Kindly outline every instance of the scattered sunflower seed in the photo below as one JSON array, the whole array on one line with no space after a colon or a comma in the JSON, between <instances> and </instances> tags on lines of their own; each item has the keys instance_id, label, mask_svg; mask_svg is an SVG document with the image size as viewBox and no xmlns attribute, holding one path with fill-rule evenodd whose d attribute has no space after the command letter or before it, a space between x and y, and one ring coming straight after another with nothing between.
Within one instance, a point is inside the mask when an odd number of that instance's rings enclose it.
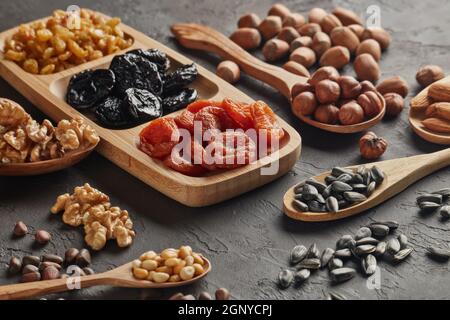
<instances>
[{"instance_id":1,"label":"scattered sunflower seed","mask_svg":"<svg viewBox=\"0 0 450 320\"><path fill-rule=\"evenodd\" d=\"M377 244L376 249L374 253L375 256L382 256L386 251L387 243L383 241L382 241Z\"/></svg>"},{"instance_id":2,"label":"scattered sunflower seed","mask_svg":"<svg viewBox=\"0 0 450 320\"><path fill-rule=\"evenodd\" d=\"M413 249L411 248L407 248L402 250L401 250L396 254L394 255L393 260L395 262L399 262L404 260L412 253Z\"/></svg>"},{"instance_id":3,"label":"scattered sunflower seed","mask_svg":"<svg viewBox=\"0 0 450 320\"><path fill-rule=\"evenodd\" d=\"M407 247L408 243L408 239L406 235L402 234L401 234L398 236L398 240L400 244L400 249L405 249Z\"/></svg>"},{"instance_id":4,"label":"scattered sunflower seed","mask_svg":"<svg viewBox=\"0 0 450 320\"><path fill-rule=\"evenodd\" d=\"M308 252L306 247L302 245L297 245L291 250L290 257L290 263L292 264L296 264L303 260L306 257L307 253Z\"/></svg>"},{"instance_id":5,"label":"scattered sunflower seed","mask_svg":"<svg viewBox=\"0 0 450 320\"><path fill-rule=\"evenodd\" d=\"M347 300L347 299L343 294L335 292L329 292L327 298L329 300Z\"/></svg>"},{"instance_id":6,"label":"scattered sunflower seed","mask_svg":"<svg viewBox=\"0 0 450 320\"><path fill-rule=\"evenodd\" d=\"M367 238L372 236L372 232L371 232L370 228L366 227L362 227L356 232L355 236L355 240L357 241L363 238Z\"/></svg>"},{"instance_id":7,"label":"scattered sunflower seed","mask_svg":"<svg viewBox=\"0 0 450 320\"><path fill-rule=\"evenodd\" d=\"M287 269L280 271L278 278L279 281L278 282L280 287L284 289L288 288L291 284L293 281L294 276L292 271Z\"/></svg>"},{"instance_id":8,"label":"scattered sunflower seed","mask_svg":"<svg viewBox=\"0 0 450 320\"><path fill-rule=\"evenodd\" d=\"M302 270L297 271L294 276L294 281L297 283L302 283L308 279L311 273L309 269L300 269Z\"/></svg>"},{"instance_id":9,"label":"scattered sunflower seed","mask_svg":"<svg viewBox=\"0 0 450 320\"><path fill-rule=\"evenodd\" d=\"M361 239L360 239L356 241L356 246L364 245L368 244L373 245L377 245L379 242L380 241L372 237L366 237Z\"/></svg>"},{"instance_id":10,"label":"scattered sunflower seed","mask_svg":"<svg viewBox=\"0 0 450 320\"><path fill-rule=\"evenodd\" d=\"M319 269L320 267L320 259L316 258L308 258L303 260L298 264L296 265L297 269Z\"/></svg>"},{"instance_id":11,"label":"scattered sunflower seed","mask_svg":"<svg viewBox=\"0 0 450 320\"><path fill-rule=\"evenodd\" d=\"M442 205L432 202L425 201L420 203L419 204L419 208L422 210L434 210L440 207Z\"/></svg>"},{"instance_id":12,"label":"scattered sunflower seed","mask_svg":"<svg viewBox=\"0 0 450 320\"><path fill-rule=\"evenodd\" d=\"M334 255L337 259L338 258L342 259L349 258L352 256L352 253L350 249L346 248L345 249L341 249L336 251Z\"/></svg>"},{"instance_id":13,"label":"scattered sunflower seed","mask_svg":"<svg viewBox=\"0 0 450 320\"><path fill-rule=\"evenodd\" d=\"M368 254L367 256L363 258L361 262L362 268L365 274L367 275L371 275L375 273L377 265L377 261L375 257L371 254Z\"/></svg>"},{"instance_id":14,"label":"scattered sunflower seed","mask_svg":"<svg viewBox=\"0 0 450 320\"><path fill-rule=\"evenodd\" d=\"M450 249L447 249L435 247L429 247L428 249L427 247L428 254L433 258L441 260L446 260L450 259Z\"/></svg>"},{"instance_id":15,"label":"scattered sunflower seed","mask_svg":"<svg viewBox=\"0 0 450 320\"><path fill-rule=\"evenodd\" d=\"M333 257L335 252L334 250L330 248L326 248L322 253L320 260L321 262L321 268L325 268Z\"/></svg>"},{"instance_id":16,"label":"scattered sunflower seed","mask_svg":"<svg viewBox=\"0 0 450 320\"><path fill-rule=\"evenodd\" d=\"M417 204L421 205L420 204L420 203L425 202L430 202L438 204L441 204L442 202L442 195L438 194L424 194L416 198Z\"/></svg>"},{"instance_id":17,"label":"scattered sunflower seed","mask_svg":"<svg viewBox=\"0 0 450 320\"><path fill-rule=\"evenodd\" d=\"M387 226L383 224L371 224L370 227L373 236L381 238L385 237L389 234L390 228Z\"/></svg>"},{"instance_id":18,"label":"scattered sunflower seed","mask_svg":"<svg viewBox=\"0 0 450 320\"><path fill-rule=\"evenodd\" d=\"M308 249L306 256L306 258L319 258L320 256L320 251L317 246L316 243L313 243Z\"/></svg>"},{"instance_id":19,"label":"scattered sunflower seed","mask_svg":"<svg viewBox=\"0 0 450 320\"><path fill-rule=\"evenodd\" d=\"M364 245L358 246L354 249L354 253L358 256L364 255L372 253L376 250L376 246L367 244L368 245Z\"/></svg>"},{"instance_id":20,"label":"scattered sunflower seed","mask_svg":"<svg viewBox=\"0 0 450 320\"><path fill-rule=\"evenodd\" d=\"M341 268L335 269L330 272L330 276L333 282L339 283L342 282L347 281L354 277L356 273L356 270L352 268L345 267Z\"/></svg>"},{"instance_id":21,"label":"scattered sunflower seed","mask_svg":"<svg viewBox=\"0 0 450 320\"><path fill-rule=\"evenodd\" d=\"M399 240L396 238L392 238L387 241L387 243L386 250L389 254L394 255L398 253L400 251L401 247Z\"/></svg>"},{"instance_id":22,"label":"scattered sunflower seed","mask_svg":"<svg viewBox=\"0 0 450 320\"><path fill-rule=\"evenodd\" d=\"M446 219L450 218L450 205L445 205L440 208L439 213L441 216L442 217Z\"/></svg>"},{"instance_id":23,"label":"scattered sunflower seed","mask_svg":"<svg viewBox=\"0 0 450 320\"><path fill-rule=\"evenodd\" d=\"M348 248L349 243L353 241L354 241L353 236L349 235L344 235L337 241L336 246L336 247L338 250L341 249Z\"/></svg>"},{"instance_id":24,"label":"scattered sunflower seed","mask_svg":"<svg viewBox=\"0 0 450 320\"><path fill-rule=\"evenodd\" d=\"M342 268L343 266L343 261L341 259L337 258L334 258L330 260L328 264L328 267L330 271L335 269Z\"/></svg>"},{"instance_id":25,"label":"scattered sunflower seed","mask_svg":"<svg viewBox=\"0 0 450 320\"><path fill-rule=\"evenodd\" d=\"M391 220L386 220L382 221L379 221L371 223L370 226L372 225L379 224L384 225L388 227L390 228L388 229L394 230L398 228L399 227L399 223L397 221Z\"/></svg>"},{"instance_id":26,"label":"scattered sunflower seed","mask_svg":"<svg viewBox=\"0 0 450 320\"><path fill-rule=\"evenodd\" d=\"M438 194L443 196L444 197L450 197L450 188L443 188L445 189L441 189L433 192L433 194Z\"/></svg>"}]
</instances>

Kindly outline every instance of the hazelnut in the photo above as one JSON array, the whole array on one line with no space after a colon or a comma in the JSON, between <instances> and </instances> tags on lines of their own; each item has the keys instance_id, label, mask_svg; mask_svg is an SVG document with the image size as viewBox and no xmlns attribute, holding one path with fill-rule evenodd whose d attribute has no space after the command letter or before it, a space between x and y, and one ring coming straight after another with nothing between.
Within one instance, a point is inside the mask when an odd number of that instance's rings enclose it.
<instances>
[{"instance_id":1,"label":"hazelnut","mask_svg":"<svg viewBox=\"0 0 450 320\"><path fill-rule=\"evenodd\" d=\"M308 69L307 69L302 65L294 61L288 61L283 65L283 69L284 69L294 74L305 77L309 78L310 76Z\"/></svg>"},{"instance_id":2,"label":"hazelnut","mask_svg":"<svg viewBox=\"0 0 450 320\"><path fill-rule=\"evenodd\" d=\"M320 31L315 34L312 40L311 48L313 49L318 57L321 57L325 51L327 51L331 46L331 40L329 36L325 33Z\"/></svg>"},{"instance_id":3,"label":"hazelnut","mask_svg":"<svg viewBox=\"0 0 450 320\"><path fill-rule=\"evenodd\" d=\"M292 41L290 45L290 51L292 52L301 47L311 47L312 43L312 38L308 36L301 36Z\"/></svg>"},{"instance_id":4,"label":"hazelnut","mask_svg":"<svg viewBox=\"0 0 450 320\"><path fill-rule=\"evenodd\" d=\"M345 26L356 24L357 25L363 25L363 21L362 20L354 11L350 10L340 7L336 7L332 12L342 23Z\"/></svg>"},{"instance_id":5,"label":"hazelnut","mask_svg":"<svg viewBox=\"0 0 450 320\"><path fill-rule=\"evenodd\" d=\"M403 98L407 96L409 90L409 86L405 80L399 76L395 76L385 79L376 86L377 91L381 94L384 95L384 94L393 92L398 94L402 96Z\"/></svg>"},{"instance_id":6,"label":"hazelnut","mask_svg":"<svg viewBox=\"0 0 450 320\"><path fill-rule=\"evenodd\" d=\"M250 13L243 16L238 20L238 28L258 28L258 27L261 22L261 20L259 16L258 15L254 13Z\"/></svg>"},{"instance_id":7,"label":"hazelnut","mask_svg":"<svg viewBox=\"0 0 450 320\"><path fill-rule=\"evenodd\" d=\"M342 25L341 21L334 15L332 14L327 14L321 21L319 24L320 24L322 31L328 34L330 34L333 29Z\"/></svg>"},{"instance_id":8,"label":"hazelnut","mask_svg":"<svg viewBox=\"0 0 450 320\"><path fill-rule=\"evenodd\" d=\"M374 85L374 84L369 81L365 80L365 81L360 82L361 86L361 94L366 92L371 91L375 92L377 91Z\"/></svg>"},{"instance_id":9,"label":"hazelnut","mask_svg":"<svg viewBox=\"0 0 450 320\"><path fill-rule=\"evenodd\" d=\"M340 90L341 92L339 85L335 82L327 79L319 82L315 85L315 90L316 96L319 102L323 104L334 103L338 101L340 96Z\"/></svg>"},{"instance_id":10,"label":"hazelnut","mask_svg":"<svg viewBox=\"0 0 450 320\"><path fill-rule=\"evenodd\" d=\"M273 5L268 12L267 16L278 16L282 19L283 19L289 15L291 13L289 9L284 5L280 3L277 3Z\"/></svg>"},{"instance_id":11,"label":"hazelnut","mask_svg":"<svg viewBox=\"0 0 450 320\"><path fill-rule=\"evenodd\" d=\"M386 50L390 44L391 40L391 36L390 35L385 29L378 27L370 27L365 29L361 37L361 40L372 39L376 40L379 43L382 50Z\"/></svg>"},{"instance_id":12,"label":"hazelnut","mask_svg":"<svg viewBox=\"0 0 450 320\"><path fill-rule=\"evenodd\" d=\"M278 16L268 16L262 21L258 27L258 29L265 40L266 40L270 39L274 37L281 31L282 27L282 21L280 17Z\"/></svg>"},{"instance_id":13,"label":"hazelnut","mask_svg":"<svg viewBox=\"0 0 450 320\"><path fill-rule=\"evenodd\" d=\"M372 91L368 91L360 95L357 100L358 104L362 107L367 118L372 118L378 115L382 110L384 101L382 99L378 94Z\"/></svg>"},{"instance_id":14,"label":"hazelnut","mask_svg":"<svg viewBox=\"0 0 450 320\"><path fill-rule=\"evenodd\" d=\"M320 59L320 65L323 66L332 66L336 68L336 69L340 69L342 68L350 62L350 53L348 49L342 46L334 46L336 47L331 47L331 48L324 52Z\"/></svg>"},{"instance_id":15,"label":"hazelnut","mask_svg":"<svg viewBox=\"0 0 450 320\"><path fill-rule=\"evenodd\" d=\"M302 26L298 29L296 30L303 36L307 36L312 37L318 32L322 31L320 25L316 23L309 23Z\"/></svg>"},{"instance_id":16,"label":"hazelnut","mask_svg":"<svg viewBox=\"0 0 450 320\"><path fill-rule=\"evenodd\" d=\"M339 112L339 119L342 125L352 125L360 123L364 121L364 111L362 107L357 103L353 101L345 104L340 107Z\"/></svg>"},{"instance_id":17,"label":"hazelnut","mask_svg":"<svg viewBox=\"0 0 450 320\"><path fill-rule=\"evenodd\" d=\"M357 24L348 25L348 27L356 34L360 41L362 40L362 36L364 32L364 27L358 24Z\"/></svg>"},{"instance_id":18,"label":"hazelnut","mask_svg":"<svg viewBox=\"0 0 450 320\"><path fill-rule=\"evenodd\" d=\"M24 222L22 221L17 221L14 227L13 234L18 237L26 235L28 232L28 228Z\"/></svg>"},{"instance_id":19,"label":"hazelnut","mask_svg":"<svg viewBox=\"0 0 450 320\"><path fill-rule=\"evenodd\" d=\"M291 13L283 19L282 26L285 27L289 26L294 28L297 29L306 23L304 16L298 13Z\"/></svg>"},{"instance_id":20,"label":"hazelnut","mask_svg":"<svg viewBox=\"0 0 450 320\"><path fill-rule=\"evenodd\" d=\"M48 243L51 239L51 234L44 230L38 230L35 235L35 241L38 243L43 245Z\"/></svg>"},{"instance_id":21,"label":"hazelnut","mask_svg":"<svg viewBox=\"0 0 450 320\"><path fill-rule=\"evenodd\" d=\"M296 98L295 97L303 92L310 92L314 93L314 88L311 84L304 82L299 82L294 85L291 90L292 99Z\"/></svg>"},{"instance_id":22,"label":"hazelnut","mask_svg":"<svg viewBox=\"0 0 450 320\"><path fill-rule=\"evenodd\" d=\"M443 78L444 78L445 75L441 67L440 67L436 65L425 65L419 69L416 75L416 79L417 81L422 87L426 87L439 80Z\"/></svg>"},{"instance_id":23,"label":"hazelnut","mask_svg":"<svg viewBox=\"0 0 450 320\"><path fill-rule=\"evenodd\" d=\"M217 67L216 74L220 77L226 81L230 83L236 83L240 78L240 70L238 65L232 61L222 61Z\"/></svg>"},{"instance_id":24,"label":"hazelnut","mask_svg":"<svg viewBox=\"0 0 450 320\"><path fill-rule=\"evenodd\" d=\"M230 39L241 47L246 50L251 50L255 49L259 47L261 43L261 36L258 30L253 28L241 28L237 30L230 36Z\"/></svg>"},{"instance_id":25,"label":"hazelnut","mask_svg":"<svg viewBox=\"0 0 450 320\"><path fill-rule=\"evenodd\" d=\"M337 81L341 89L341 92L342 98L347 99L351 99L356 98L360 95L361 91L361 86L360 82L355 79L354 77L348 76L341 76Z\"/></svg>"},{"instance_id":26,"label":"hazelnut","mask_svg":"<svg viewBox=\"0 0 450 320\"><path fill-rule=\"evenodd\" d=\"M279 34L278 34L277 38L286 42L290 44L293 40L299 37L300 37L300 35L294 27L283 27Z\"/></svg>"},{"instance_id":27,"label":"hazelnut","mask_svg":"<svg viewBox=\"0 0 450 320\"><path fill-rule=\"evenodd\" d=\"M296 96L292 103L292 110L295 115L299 116L301 115L306 116L314 114L315 111L317 106L317 101L315 97L314 93L308 92L304 92Z\"/></svg>"},{"instance_id":28,"label":"hazelnut","mask_svg":"<svg viewBox=\"0 0 450 320\"><path fill-rule=\"evenodd\" d=\"M386 140L380 137L380 139L374 132L368 132L360 139L359 144L360 148L360 152L363 157L367 159L372 160L379 158L386 150L388 145Z\"/></svg>"},{"instance_id":29,"label":"hazelnut","mask_svg":"<svg viewBox=\"0 0 450 320\"><path fill-rule=\"evenodd\" d=\"M318 106L314 114L314 118L318 121L322 123L331 124L335 124L338 122L339 114L339 109L335 106L331 104L325 104L327 105L322 105Z\"/></svg>"},{"instance_id":30,"label":"hazelnut","mask_svg":"<svg viewBox=\"0 0 450 320\"><path fill-rule=\"evenodd\" d=\"M344 105L351 102L355 102L356 104L356 100L354 99L340 99L336 104L337 107L340 108Z\"/></svg>"},{"instance_id":31,"label":"hazelnut","mask_svg":"<svg viewBox=\"0 0 450 320\"><path fill-rule=\"evenodd\" d=\"M316 86L320 81L329 79L327 80L337 81L339 77L339 73L335 68L330 66L325 66L327 67L322 67L316 70L308 81L312 86Z\"/></svg>"},{"instance_id":32,"label":"hazelnut","mask_svg":"<svg viewBox=\"0 0 450 320\"><path fill-rule=\"evenodd\" d=\"M292 52L289 59L293 61L295 61L301 64L307 68L311 67L316 62L316 58L315 54L313 50L307 47L300 47Z\"/></svg>"},{"instance_id":33,"label":"hazelnut","mask_svg":"<svg viewBox=\"0 0 450 320\"><path fill-rule=\"evenodd\" d=\"M274 61L278 60L288 54L289 50L289 44L286 42L282 40L278 39L270 39L270 40L266 42L262 50L264 56L266 60L271 62Z\"/></svg>"},{"instance_id":34,"label":"hazelnut","mask_svg":"<svg viewBox=\"0 0 450 320\"><path fill-rule=\"evenodd\" d=\"M356 57L354 64L354 69L358 79L362 81L363 80L367 80L372 82L376 82L380 77L380 69L377 63L371 54L365 53Z\"/></svg>"},{"instance_id":35,"label":"hazelnut","mask_svg":"<svg viewBox=\"0 0 450 320\"><path fill-rule=\"evenodd\" d=\"M386 115L391 116L391 117L396 116L401 113L404 107L404 100L402 96L396 93L387 93L382 97L384 97L386 105Z\"/></svg>"},{"instance_id":36,"label":"hazelnut","mask_svg":"<svg viewBox=\"0 0 450 320\"><path fill-rule=\"evenodd\" d=\"M359 45L356 51L356 56L366 53L372 55L375 60L378 61L381 59L381 48L378 42L373 39L368 39L363 41L359 44Z\"/></svg>"},{"instance_id":37,"label":"hazelnut","mask_svg":"<svg viewBox=\"0 0 450 320\"><path fill-rule=\"evenodd\" d=\"M338 45L346 47L352 54L355 52L358 47L360 43L359 38L352 32L350 28L346 27L336 27L331 31L330 36L333 46L338 46Z\"/></svg>"},{"instance_id":38,"label":"hazelnut","mask_svg":"<svg viewBox=\"0 0 450 320\"><path fill-rule=\"evenodd\" d=\"M311 23L320 23L322 20L327 14L327 13L324 9L320 8L314 8L310 10L308 14L308 22Z\"/></svg>"}]
</instances>

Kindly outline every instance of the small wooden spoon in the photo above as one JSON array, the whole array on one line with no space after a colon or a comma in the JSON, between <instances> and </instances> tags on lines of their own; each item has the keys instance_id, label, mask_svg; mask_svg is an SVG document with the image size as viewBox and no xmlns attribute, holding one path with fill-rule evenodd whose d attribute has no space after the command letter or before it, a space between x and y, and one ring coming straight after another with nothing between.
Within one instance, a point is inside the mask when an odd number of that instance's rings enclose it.
<instances>
[{"instance_id":1,"label":"small wooden spoon","mask_svg":"<svg viewBox=\"0 0 450 320\"><path fill-rule=\"evenodd\" d=\"M368 200L348 208L341 210L336 213L324 212L325 213L305 212L301 212L295 209L292 202L294 199L294 186L285 193L283 201L285 214L294 219L311 222L330 221L345 218L360 213L378 205L404 190L410 185L422 178L440 169L450 165L450 148L434 153L415 156L372 163L365 165L369 167L376 165L385 172L386 177L382 184L378 186ZM317 180L323 182L325 177L330 173L326 172L314 177ZM352 169L358 166L351 166Z\"/></svg>"},{"instance_id":2,"label":"small wooden spoon","mask_svg":"<svg viewBox=\"0 0 450 320\"><path fill-rule=\"evenodd\" d=\"M210 27L198 24L176 24L171 27L172 32L180 43L182 45L187 48L200 50L217 54L224 59L231 60L238 64L243 71L249 75L271 86L277 90L287 98L291 103L291 90L294 85L298 83L305 83L308 79L289 72L279 67L263 62L244 50L224 35ZM338 133L352 133L364 131L381 121L385 112L385 103L381 113L375 117L365 122L354 125L330 125L318 122L308 117L301 116L300 119L313 126L323 130Z\"/></svg>"},{"instance_id":3,"label":"small wooden spoon","mask_svg":"<svg viewBox=\"0 0 450 320\"><path fill-rule=\"evenodd\" d=\"M201 257L205 260L204 273L196 277L186 281L176 282L156 283L145 280L138 280L133 277L132 270L132 262L128 263L107 272L79 277L79 288L85 288L94 286L107 285L116 287L139 288L159 289L177 287L191 284L206 276L211 270L211 265L208 259ZM73 277L68 279L61 279L40 281L0 286L0 300L19 299L29 298L48 294L73 290L71 286L75 285Z\"/></svg>"},{"instance_id":4,"label":"small wooden spoon","mask_svg":"<svg viewBox=\"0 0 450 320\"><path fill-rule=\"evenodd\" d=\"M411 100L410 105L409 121L414 132L421 137L426 140L433 143L446 145L450 145L450 134L434 132L426 128L422 125L422 121L426 119L425 114L425 109L435 101L428 97L428 91L430 86L429 86L423 90L415 97ZM450 76L448 76L440 80L437 82L450 82Z\"/></svg>"}]
</instances>

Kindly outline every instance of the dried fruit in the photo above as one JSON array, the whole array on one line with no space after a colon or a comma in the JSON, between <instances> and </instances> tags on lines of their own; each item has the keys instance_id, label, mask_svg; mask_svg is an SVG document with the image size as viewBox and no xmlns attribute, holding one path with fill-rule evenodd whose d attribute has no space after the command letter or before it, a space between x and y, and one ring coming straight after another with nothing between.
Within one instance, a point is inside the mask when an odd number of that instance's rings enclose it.
<instances>
[{"instance_id":1,"label":"dried fruit","mask_svg":"<svg viewBox=\"0 0 450 320\"><path fill-rule=\"evenodd\" d=\"M129 54L134 54L140 56L144 58L150 62L156 64L158 69L160 73L166 73L170 66L170 61L165 53L157 49L150 49L146 50L140 49L136 49L134 50L128 51Z\"/></svg>"},{"instance_id":2,"label":"dried fruit","mask_svg":"<svg viewBox=\"0 0 450 320\"><path fill-rule=\"evenodd\" d=\"M178 143L179 137L178 129L174 120L169 118L161 118L150 122L148 126L143 129L140 134L140 147L142 151L143 151L152 157L161 158L165 157L170 154L173 147Z\"/></svg>"},{"instance_id":3,"label":"dried fruit","mask_svg":"<svg viewBox=\"0 0 450 320\"><path fill-rule=\"evenodd\" d=\"M442 68L436 65L424 65L426 66L423 66L417 71L416 75L416 79L419 84L423 87L426 87L439 80L440 80L445 77L444 70L443 72Z\"/></svg>"},{"instance_id":4,"label":"dried fruit","mask_svg":"<svg viewBox=\"0 0 450 320\"><path fill-rule=\"evenodd\" d=\"M377 63L371 54L366 53L363 54L359 55L355 58L354 65L354 69L358 79L361 81L366 80L373 82L376 82L380 77L380 69Z\"/></svg>"},{"instance_id":5,"label":"dried fruit","mask_svg":"<svg viewBox=\"0 0 450 320\"><path fill-rule=\"evenodd\" d=\"M367 159L376 159L380 157L386 150L388 145L386 140L377 136L374 132L369 132L361 138L359 143L360 147L360 152L363 157Z\"/></svg>"},{"instance_id":6,"label":"dried fruit","mask_svg":"<svg viewBox=\"0 0 450 320\"><path fill-rule=\"evenodd\" d=\"M132 119L138 123L155 119L161 117L163 112L161 102L157 96L150 92L142 89L131 88L126 90L124 94L125 96L120 107L124 110L129 114Z\"/></svg>"},{"instance_id":7,"label":"dried fruit","mask_svg":"<svg viewBox=\"0 0 450 320\"><path fill-rule=\"evenodd\" d=\"M237 29L230 37L231 40L241 47L246 50L251 50L255 49L259 47L261 43L261 36L260 32L256 29L248 27L244 27Z\"/></svg>"},{"instance_id":8,"label":"dried fruit","mask_svg":"<svg viewBox=\"0 0 450 320\"><path fill-rule=\"evenodd\" d=\"M196 100L198 96L197 90L193 88L183 88L178 91L175 91L169 95L167 95L163 98L162 103L164 113L167 114L174 112L181 109L185 107Z\"/></svg>"},{"instance_id":9,"label":"dried fruit","mask_svg":"<svg viewBox=\"0 0 450 320\"><path fill-rule=\"evenodd\" d=\"M259 131L262 130L266 130L267 137L267 141L270 145L274 138L276 140L281 140L284 135L284 130L280 126L277 119L275 114L269 106L265 103L261 101L256 101L252 106L251 110L254 124L254 128Z\"/></svg>"},{"instance_id":10,"label":"dried fruit","mask_svg":"<svg viewBox=\"0 0 450 320\"><path fill-rule=\"evenodd\" d=\"M99 103L96 108L95 113L97 119L105 126L114 128L127 126L131 123L131 119L128 113L122 107L122 100L114 96L109 96Z\"/></svg>"},{"instance_id":11,"label":"dried fruit","mask_svg":"<svg viewBox=\"0 0 450 320\"><path fill-rule=\"evenodd\" d=\"M407 83L402 77L398 76L394 76L384 80L377 85L376 88L379 93L383 95L389 93L396 93L400 95L404 98L408 95L409 87Z\"/></svg>"},{"instance_id":12,"label":"dried fruit","mask_svg":"<svg viewBox=\"0 0 450 320\"><path fill-rule=\"evenodd\" d=\"M173 72L164 76L164 96L170 95L175 92L179 92L184 87L195 81L198 75L198 71L195 64L188 64L178 68Z\"/></svg>"}]
</instances>

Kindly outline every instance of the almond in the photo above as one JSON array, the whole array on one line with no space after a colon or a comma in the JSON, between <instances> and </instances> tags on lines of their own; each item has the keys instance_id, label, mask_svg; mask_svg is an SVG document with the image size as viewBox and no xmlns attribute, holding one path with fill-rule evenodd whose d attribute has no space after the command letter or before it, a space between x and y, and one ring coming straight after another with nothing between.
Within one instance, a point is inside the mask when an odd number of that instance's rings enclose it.
<instances>
[{"instance_id":1,"label":"almond","mask_svg":"<svg viewBox=\"0 0 450 320\"><path fill-rule=\"evenodd\" d=\"M301 47L311 47L312 45L313 39L312 41L311 37L305 36L301 36L303 37L299 37L292 41L290 45L290 51L292 52Z\"/></svg>"},{"instance_id":2,"label":"almond","mask_svg":"<svg viewBox=\"0 0 450 320\"><path fill-rule=\"evenodd\" d=\"M362 40L362 36L365 30L363 26L357 24L353 24L348 26L358 37L360 40L360 41Z\"/></svg>"},{"instance_id":3,"label":"almond","mask_svg":"<svg viewBox=\"0 0 450 320\"><path fill-rule=\"evenodd\" d=\"M427 108L425 112L426 117L435 117L450 121L450 103L446 102L437 102L439 103L434 103L427 107Z\"/></svg>"},{"instance_id":4,"label":"almond","mask_svg":"<svg viewBox=\"0 0 450 320\"><path fill-rule=\"evenodd\" d=\"M322 32L317 32L314 36L312 40L311 48L313 49L318 57L321 57L325 51L327 51L331 46L331 40L329 36L326 33Z\"/></svg>"},{"instance_id":5,"label":"almond","mask_svg":"<svg viewBox=\"0 0 450 320\"><path fill-rule=\"evenodd\" d=\"M316 23L309 23L304 25L298 29L296 30L303 36L307 36L312 37L318 32L322 31L320 25Z\"/></svg>"},{"instance_id":6,"label":"almond","mask_svg":"<svg viewBox=\"0 0 450 320\"><path fill-rule=\"evenodd\" d=\"M282 27L282 21L280 17L278 16L268 16L262 21L258 27L258 29L265 40L268 40L274 37L281 31Z\"/></svg>"},{"instance_id":7,"label":"almond","mask_svg":"<svg viewBox=\"0 0 450 320\"><path fill-rule=\"evenodd\" d=\"M381 58L381 48L379 44L376 40L372 39L366 39L360 43L356 51L356 56L366 53L371 54L376 61L379 61Z\"/></svg>"},{"instance_id":8,"label":"almond","mask_svg":"<svg viewBox=\"0 0 450 320\"><path fill-rule=\"evenodd\" d=\"M426 87L437 81L442 79L445 75L441 67L440 67L436 65L425 65L419 69L416 75L416 79L419 84L423 87Z\"/></svg>"},{"instance_id":9,"label":"almond","mask_svg":"<svg viewBox=\"0 0 450 320\"><path fill-rule=\"evenodd\" d=\"M319 24L322 20L327 14L327 13L324 9L320 8L314 8L310 10L308 16L308 22L311 23L315 23Z\"/></svg>"},{"instance_id":10,"label":"almond","mask_svg":"<svg viewBox=\"0 0 450 320\"><path fill-rule=\"evenodd\" d=\"M294 61L289 61L283 65L283 69L284 69L292 73L297 75L302 76L309 78L310 76L308 69L307 69L302 65Z\"/></svg>"},{"instance_id":11,"label":"almond","mask_svg":"<svg viewBox=\"0 0 450 320\"><path fill-rule=\"evenodd\" d=\"M304 16L298 13L291 13L283 19L282 26L285 27L290 26L295 28L296 29L300 28L300 27L306 23Z\"/></svg>"},{"instance_id":12,"label":"almond","mask_svg":"<svg viewBox=\"0 0 450 320\"><path fill-rule=\"evenodd\" d=\"M316 56L313 50L307 47L301 47L292 52L289 59L296 62L301 64L305 67L308 68L312 66L316 61Z\"/></svg>"},{"instance_id":13,"label":"almond","mask_svg":"<svg viewBox=\"0 0 450 320\"><path fill-rule=\"evenodd\" d=\"M363 21L362 20L354 11L350 10L340 7L336 7L332 12L342 23L344 26L353 25L351 24L363 25Z\"/></svg>"},{"instance_id":14,"label":"almond","mask_svg":"<svg viewBox=\"0 0 450 320\"><path fill-rule=\"evenodd\" d=\"M379 43L382 50L383 50L387 49L391 42L391 37L389 33L384 29L379 27L371 27L365 29L362 35L362 40L370 39L374 39L375 40Z\"/></svg>"},{"instance_id":15,"label":"almond","mask_svg":"<svg viewBox=\"0 0 450 320\"><path fill-rule=\"evenodd\" d=\"M230 37L230 39L241 47L246 50L250 50L255 49L259 47L261 43L261 36L258 30L253 28L240 28L235 31Z\"/></svg>"},{"instance_id":16,"label":"almond","mask_svg":"<svg viewBox=\"0 0 450 320\"><path fill-rule=\"evenodd\" d=\"M400 95L404 98L407 96L409 90L409 86L405 80L402 77L398 76L394 76L389 78L385 79L376 86L377 90L383 95L389 93L396 93Z\"/></svg>"},{"instance_id":17,"label":"almond","mask_svg":"<svg viewBox=\"0 0 450 320\"><path fill-rule=\"evenodd\" d=\"M270 62L278 60L285 56L289 51L289 44L286 42L282 40L278 39L270 39L270 40L266 42L262 50L264 56L266 60Z\"/></svg>"},{"instance_id":18,"label":"almond","mask_svg":"<svg viewBox=\"0 0 450 320\"><path fill-rule=\"evenodd\" d=\"M320 65L323 66L332 66L336 68L336 69L340 69L342 68L350 62L350 53L348 49L342 46L336 46L329 49L324 53L320 59Z\"/></svg>"},{"instance_id":19,"label":"almond","mask_svg":"<svg viewBox=\"0 0 450 320\"><path fill-rule=\"evenodd\" d=\"M426 128L432 131L442 133L450 133L450 121L443 120L438 118L430 118L423 120L422 123Z\"/></svg>"},{"instance_id":20,"label":"almond","mask_svg":"<svg viewBox=\"0 0 450 320\"><path fill-rule=\"evenodd\" d=\"M354 53L358 47L360 43L359 38L347 27L337 27L332 30L332 31L330 35L330 38L332 42L333 46L343 46L349 49L350 53Z\"/></svg>"},{"instance_id":21,"label":"almond","mask_svg":"<svg viewBox=\"0 0 450 320\"><path fill-rule=\"evenodd\" d=\"M291 13L289 9L284 5L280 3L277 3L273 5L268 12L268 16L278 16L282 19L283 19Z\"/></svg>"},{"instance_id":22,"label":"almond","mask_svg":"<svg viewBox=\"0 0 450 320\"><path fill-rule=\"evenodd\" d=\"M428 92L428 96L438 102L450 102L450 80L446 81L441 81L433 83L429 88Z\"/></svg>"},{"instance_id":23,"label":"almond","mask_svg":"<svg viewBox=\"0 0 450 320\"><path fill-rule=\"evenodd\" d=\"M334 15L332 14L328 14L321 20L320 24L322 31L328 34L330 34L332 30L336 27L342 26L342 24L338 18Z\"/></svg>"},{"instance_id":24,"label":"almond","mask_svg":"<svg viewBox=\"0 0 450 320\"><path fill-rule=\"evenodd\" d=\"M354 69L358 79L361 81L366 80L373 82L376 82L380 77L380 69L377 63L373 57L369 54L366 53L361 55L357 56L354 62Z\"/></svg>"},{"instance_id":25,"label":"almond","mask_svg":"<svg viewBox=\"0 0 450 320\"><path fill-rule=\"evenodd\" d=\"M238 21L238 28L258 28L259 24L261 23L261 19L260 18L257 14L253 13L249 13L241 17Z\"/></svg>"},{"instance_id":26,"label":"almond","mask_svg":"<svg viewBox=\"0 0 450 320\"><path fill-rule=\"evenodd\" d=\"M294 27L283 27L279 34L278 34L277 38L286 42L289 44L295 39L299 37L300 37L300 35Z\"/></svg>"}]
</instances>

